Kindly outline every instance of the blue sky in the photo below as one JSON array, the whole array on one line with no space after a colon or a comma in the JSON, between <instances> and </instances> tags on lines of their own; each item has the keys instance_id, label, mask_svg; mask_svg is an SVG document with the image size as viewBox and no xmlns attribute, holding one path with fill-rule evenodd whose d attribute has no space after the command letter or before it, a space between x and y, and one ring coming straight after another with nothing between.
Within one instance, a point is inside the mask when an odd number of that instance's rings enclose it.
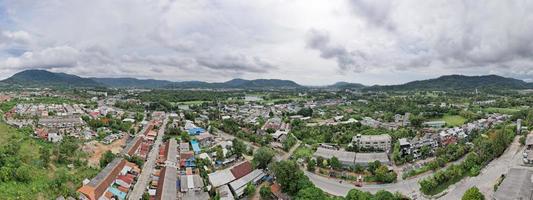
<instances>
[{"instance_id":1,"label":"blue sky","mask_svg":"<svg viewBox=\"0 0 533 200\"><path fill-rule=\"evenodd\" d=\"M225 81L234 78L254 79L259 78L290 79L305 85L324 85L339 81L356 82L366 84L394 84L452 74L480 75L493 74L533 81L533 2L520 0L435 0L431 1L415 0L398 0L394 1L376 0L262 0L250 1L228 0L96 0L91 1L77 0L66 1L54 0L0 0L0 78L4 78L24 69L44 69L57 72L65 72L87 77L130 77L181 80Z\"/></svg>"}]
</instances>

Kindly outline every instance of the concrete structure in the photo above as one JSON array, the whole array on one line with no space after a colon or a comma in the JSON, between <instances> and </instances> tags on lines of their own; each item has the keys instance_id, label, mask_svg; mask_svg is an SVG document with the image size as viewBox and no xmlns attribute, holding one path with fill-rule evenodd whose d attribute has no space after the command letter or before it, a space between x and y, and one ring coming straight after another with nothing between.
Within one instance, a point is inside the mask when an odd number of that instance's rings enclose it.
<instances>
[{"instance_id":1,"label":"concrete structure","mask_svg":"<svg viewBox=\"0 0 533 200\"><path fill-rule=\"evenodd\" d=\"M493 197L494 200L528 200L533 199L533 171L527 169L511 168L507 174L505 178L497 190Z\"/></svg>"},{"instance_id":2,"label":"concrete structure","mask_svg":"<svg viewBox=\"0 0 533 200\"><path fill-rule=\"evenodd\" d=\"M349 152L341 150L336 150L319 147L312 157L318 158L316 157L321 157L325 159L330 159L333 157L337 157L338 159L344 167L352 167L356 165L366 166L370 163L377 161L381 162L383 164L390 165L390 161L387 154L382 152L378 153L361 153Z\"/></svg>"},{"instance_id":3,"label":"concrete structure","mask_svg":"<svg viewBox=\"0 0 533 200\"><path fill-rule=\"evenodd\" d=\"M236 179L229 169L224 169L226 170L220 170L210 174L208 174L208 179L212 186L216 188L226 184Z\"/></svg>"},{"instance_id":4,"label":"concrete structure","mask_svg":"<svg viewBox=\"0 0 533 200\"><path fill-rule=\"evenodd\" d=\"M377 135L364 135L358 134L352 138L352 145L356 145L360 148L369 149L380 150L388 152L390 150L391 146L391 140L392 140L391 136L387 134Z\"/></svg>"}]
</instances>

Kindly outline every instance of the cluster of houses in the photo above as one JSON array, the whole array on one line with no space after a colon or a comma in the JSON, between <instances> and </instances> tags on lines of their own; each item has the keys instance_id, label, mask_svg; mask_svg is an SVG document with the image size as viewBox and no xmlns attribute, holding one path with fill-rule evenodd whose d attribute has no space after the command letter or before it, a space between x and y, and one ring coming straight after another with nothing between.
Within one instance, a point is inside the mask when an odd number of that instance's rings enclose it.
<instances>
[{"instance_id":1,"label":"cluster of houses","mask_svg":"<svg viewBox=\"0 0 533 200\"><path fill-rule=\"evenodd\" d=\"M81 104L18 104L12 109L12 114L17 114L21 116L34 117L32 116L43 117L48 117L49 115L60 116L65 116L80 115L86 113L85 105Z\"/></svg>"},{"instance_id":2,"label":"cluster of houses","mask_svg":"<svg viewBox=\"0 0 533 200\"><path fill-rule=\"evenodd\" d=\"M108 200L115 199L122 200L126 199L128 192L132 189L136 179L140 172L139 167L133 163L127 161L123 158L116 158L111 162L94 177L90 180L83 180L83 186L77 190L80 195L78 199L87 200Z\"/></svg>"},{"instance_id":3,"label":"cluster of houses","mask_svg":"<svg viewBox=\"0 0 533 200\"><path fill-rule=\"evenodd\" d=\"M250 183L256 185L262 182L268 177L265 171L261 169L253 169L252 164L248 161L243 161L238 163L231 167L208 174L209 183L211 187L215 188L218 192L223 200L227 200L238 199L244 196L245 192L246 185Z\"/></svg>"}]
</instances>

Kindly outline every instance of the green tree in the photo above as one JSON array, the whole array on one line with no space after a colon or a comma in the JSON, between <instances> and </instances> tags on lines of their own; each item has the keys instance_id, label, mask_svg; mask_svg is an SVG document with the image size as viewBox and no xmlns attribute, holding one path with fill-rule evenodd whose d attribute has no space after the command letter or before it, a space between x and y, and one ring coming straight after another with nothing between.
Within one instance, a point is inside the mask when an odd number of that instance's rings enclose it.
<instances>
[{"instance_id":1,"label":"green tree","mask_svg":"<svg viewBox=\"0 0 533 200\"><path fill-rule=\"evenodd\" d=\"M307 170L311 172L314 172L315 170L316 165L316 161L314 159L310 159L308 163L307 164Z\"/></svg>"},{"instance_id":2,"label":"green tree","mask_svg":"<svg viewBox=\"0 0 533 200\"><path fill-rule=\"evenodd\" d=\"M108 151L105 152L100 159L100 167L103 168L107 166L115 157L115 156L112 152L108 150Z\"/></svg>"},{"instance_id":3,"label":"green tree","mask_svg":"<svg viewBox=\"0 0 533 200\"><path fill-rule=\"evenodd\" d=\"M217 146L215 150L216 152L216 159L219 161L223 161L224 159L224 155L223 150L221 146Z\"/></svg>"},{"instance_id":4,"label":"green tree","mask_svg":"<svg viewBox=\"0 0 533 200\"><path fill-rule=\"evenodd\" d=\"M327 199L327 195L321 190L320 189L313 186L312 187L308 187L303 189L298 192L295 199L298 200L322 200Z\"/></svg>"},{"instance_id":5,"label":"green tree","mask_svg":"<svg viewBox=\"0 0 533 200\"><path fill-rule=\"evenodd\" d=\"M334 169L338 170L342 168L342 165L340 161L339 161L337 157L333 156L329 161L330 166Z\"/></svg>"},{"instance_id":6,"label":"green tree","mask_svg":"<svg viewBox=\"0 0 533 200\"><path fill-rule=\"evenodd\" d=\"M471 187L465 192L462 198L462 200L484 200L485 198L483 194L481 193L477 187Z\"/></svg>"},{"instance_id":7,"label":"green tree","mask_svg":"<svg viewBox=\"0 0 533 200\"><path fill-rule=\"evenodd\" d=\"M253 158L253 162L256 167L262 169L266 169L268 165L272 161L274 156L275 156L275 152L271 149L267 147L260 147L255 153Z\"/></svg>"},{"instance_id":8,"label":"green tree","mask_svg":"<svg viewBox=\"0 0 533 200\"><path fill-rule=\"evenodd\" d=\"M294 195L298 193L301 189L309 187L313 185L305 175L299 168L296 162L289 160L284 160L279 162L273 163L272 167L272 171L273 171L277 181L280 185L283 191L288 193L290 195Z\"/></svg>"},{"instance_id":9,"label":"green tree","mask_svg":"<svg viewBox=\"0 0 533 200\"><path fill-rule=\"evenodd\" d=\"M255 185L251 183L248 183L246 186L245 190L245 194L250 198L254 196L256 189Z\"/></svg>"},{"instance_id":10,"label":"green tree","mask_svg":"<svg viewBox=\"0 0 533 200\"><path fill-rule=\"evenodd\" d=\"M364 192L356 189L351 189L353 190L350 190L345 198L347 200L365 200L372 199L372 194L368 192Z\"/></svg>"},{"instance_id":11,"label":"green tree","mask_svg":"<svg viewBox=\"0 0 533 200\"><path fill-rule=\"evenodd\" d=\"M232 146L233 152L237 157L241 157L246 150L246 145L240 140L236 138L234 138L232 142L233 144L233 148Z\"/></svg>"},{"instance_id":12,"label":"green tree","mask_svg":"<svg viewBox=\"0 0 533 200\"><path fill-rule=\"evenodd\" d=\"M260 189L259 194L260 192L260 196L262 200L269 200L273 199L272 197L272 193L270 187L268 186L262 186Z\"/></svg>"},{"instance_id":13,"label":"green tree","mask_svg":"<svg viewBox=\"0 0 533 200\"><path fill-rule=\"evenodd\" d=\"M396 198L391 192L383 190L379 190L381 191L376 192L376 195L375 193L374 199L385 200L395 200Z\"/></svg>"}]
</instances>

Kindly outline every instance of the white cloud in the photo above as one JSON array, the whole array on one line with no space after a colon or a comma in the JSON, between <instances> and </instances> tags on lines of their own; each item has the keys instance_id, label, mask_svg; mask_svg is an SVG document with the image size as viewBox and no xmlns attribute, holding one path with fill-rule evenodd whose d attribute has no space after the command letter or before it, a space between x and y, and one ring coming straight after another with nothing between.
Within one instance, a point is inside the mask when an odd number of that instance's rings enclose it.
<instances>
[{"instance_id":1,"label":"white cloud","mask_svg":"<svg viewBox=\"0 0 533 200\"><path fill-rule=\"evenodd\" d=\"M38 2L27 0L3 0L2 4L9 22L0 25L0 66L4 77L22 69L41 68L87 76L138 76L161 79L222 81L237 77L246 78L278 78L291 79L304 84L324 84L339 81L363 82L367 84L380 83L394 83L451 73L482 74L494 73L525 79L530 78L533 71L533 2L518 0L501 1L495 0L482 1L442 0L429 1L411 0L334 0L330 1L314 0L268 0L248 1L228 0L224 1L202 0L121 0L69 1L43 0ZM380 77L393 77L399 74L403 77L384 79Z\"/></svg>"}]
</instances>

